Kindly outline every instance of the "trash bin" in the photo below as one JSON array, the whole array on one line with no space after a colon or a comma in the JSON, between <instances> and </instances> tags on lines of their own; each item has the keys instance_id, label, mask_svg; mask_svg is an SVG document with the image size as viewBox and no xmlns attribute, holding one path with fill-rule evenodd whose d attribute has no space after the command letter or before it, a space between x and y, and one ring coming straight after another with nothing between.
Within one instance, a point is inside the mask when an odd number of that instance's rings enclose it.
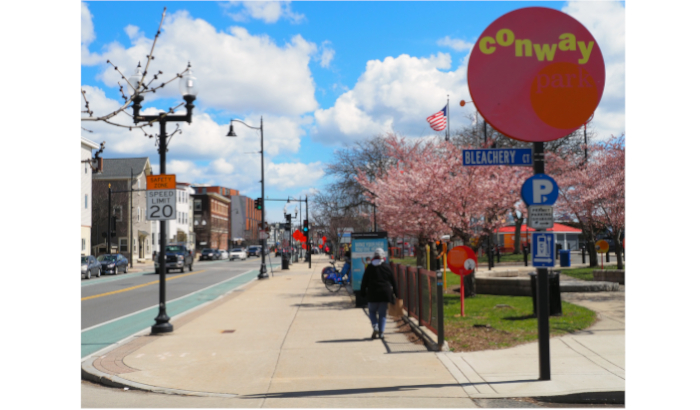
<instances>
[{"instance_id":1,"label":"trash bin","mask_svg":"<svg viewBox=\"0 0 700 410\"><path fill-rule=\"evenodd\" d=\"M549 316L562 316L562 307L559 280L560 271L554 271L548 274L549 282ZM531 288L533 304L533 314L537 315L537 272L531 272L529 273L531 280Z\"/></svg>"},{"instance_id":2,"label":"trash bin","mask_svg":"<svg viewBox=\"0 0 700 410\"><path fill-rule=\"evenodd\" d=\"M570 250L563 250L563 249L559 251L560 255L560 267L571 267Z\"/></svg>"},{"instance_id":3,"label":"trash bin","mask_svg":"<svg viewBox=\"0 0 700 410\"><path fill-rule=\"evenodd\" d=\"M282 253L282 270L289 270L289 258L287 253L285 252L286 253Z\"/></svg>"}]
</instances>

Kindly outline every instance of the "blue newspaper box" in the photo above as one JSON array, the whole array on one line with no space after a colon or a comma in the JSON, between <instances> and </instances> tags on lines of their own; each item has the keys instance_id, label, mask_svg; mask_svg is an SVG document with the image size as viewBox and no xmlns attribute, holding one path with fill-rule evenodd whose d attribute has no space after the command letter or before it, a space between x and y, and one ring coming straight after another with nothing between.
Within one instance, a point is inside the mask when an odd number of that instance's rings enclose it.
<instances>
[{"instance_id":1,"label":"blue newspaper box","mask_svg":"<svg viewBox=\"0 0 700 410\"><path fill-rule=\"evenodd\" d=\"M570 250L565 250L563 249L559 251L560 253L560 266L563 267L571 267Z\"/></svg>"}]
</instances>

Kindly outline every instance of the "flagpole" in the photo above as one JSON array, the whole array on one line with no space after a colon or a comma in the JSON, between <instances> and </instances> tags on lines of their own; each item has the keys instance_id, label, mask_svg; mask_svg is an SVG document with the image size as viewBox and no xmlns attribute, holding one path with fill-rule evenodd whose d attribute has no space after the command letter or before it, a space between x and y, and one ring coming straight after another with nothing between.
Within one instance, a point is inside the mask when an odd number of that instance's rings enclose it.
<instances>
[{"instance_id":1,"label":"flagpole","mask_svg":"<svg viewBox=\"0 0 700 410\"><path fill-rule=\"evenodd\" d=\"M449 134L450 128L450 123L449 119L450 117L449 112L450 114L449 105L449 93L447 96L447 126L446 137L446 141L449 141L450 132Z\"/></svg>"}]
</instances>

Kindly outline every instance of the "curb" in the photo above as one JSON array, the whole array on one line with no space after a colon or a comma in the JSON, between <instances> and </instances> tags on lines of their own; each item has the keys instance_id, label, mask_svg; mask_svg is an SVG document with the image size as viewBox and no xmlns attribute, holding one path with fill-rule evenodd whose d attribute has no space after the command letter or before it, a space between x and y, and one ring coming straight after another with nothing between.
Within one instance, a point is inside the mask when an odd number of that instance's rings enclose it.
<instances>
[{"instance_id":1,"label":"curb","mask_svg":"<svg viewBox=\"0 0 700 410\"><path fill-rule=\"evenodd\" d=\"M448 342L444 341L441 351L436 343L437 337L433 332L426 328L425 329L421 328L414 318L412 318L406 315L400 317L405 323L409 324L414 333L421 338L424 342L429 351L433 351L438 352L438 351L449 352Z\"/></svg>"},{"instance_id":2,"label":"curb","mask_svg":"<svg viewBox=\"0 0 700 410\"><path fill-rule=\"evenodd\" d=\"M113 388L120 388L165 394L205 397L216 397L231 398L239 396L234 394L209 393L158 387L130 381L117 376L104 373L94 368L92 364L97 357L84 361L81 365L81 379L89 381Z\"/></svg>"},{"instance_id":3,"label":"curb","mask_svg":"<svg viewBox=\"0 0 700 410\"><path fill-rule=\"evenodd\" d=\"M625 404L625 391L605 391L601 392L590 392L569 394L557 396L540 396L532 397L532 399L543 402L555 403L574 404Z\"/></svg>"}]
</instances>

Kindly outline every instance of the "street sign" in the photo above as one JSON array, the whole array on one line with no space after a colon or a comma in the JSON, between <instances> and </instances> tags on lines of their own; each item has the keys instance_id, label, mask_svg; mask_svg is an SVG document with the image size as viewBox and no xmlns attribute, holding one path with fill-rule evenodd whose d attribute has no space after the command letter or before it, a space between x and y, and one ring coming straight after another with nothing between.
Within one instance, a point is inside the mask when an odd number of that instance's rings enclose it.
<instances>
[{"instance_id":1,"label":"street sign","mask_svg":"<svg viewBox=\"0 0 700 410\"><path fill-rule=\"evenodd\" d=\"M463 166L493 166L497 165L520 166L532 166L532 148L502 148L500 149L473 149L463 150Z\"/></svg>"},{"instance_id":2,"label":"street sign","mask_svg":"<svg viewBox=\"0 0 700 410\"><path fill-rule=\"evenodd\" d=\"M609 245L607 241L603 240L598 240L595 244L595 248L598 253L607 253L609 250Z\"/></svg>"},{"instance_id":3,"label":"street sign","mask_svg":"<svg viewBox=\"0 0 700 410\"><path fill-rule=\"evenodd\" d=\"M540 232L532 233L532 239L534 246L532 258L532 267L555 267L555 238L553 233Z\"/></svg>"},{"instance_id":4,"label":"street sign","mask_svg":"<svg viewBox=\"0 0 700 410\"><path fill-rule=\"evenodd\" d=\"M552 228L554 223L553 210L553 206L543 205L534 205L528 207L527 224L529 227L537 229L543 229Z\"/></svg>"},{"instance_id":5,"label":"street sign","mask_svg":"<svg viewBox=\"0 0 700 410\"><path fill-rule=\"evenodd\" d=\"M464 276L474 273L477 266L477 259L476 255L472 249L466 246L457 246L448 252L447 257L447 264L450 270L457 275Z\"/></svg>"},{"instance_id":6,"label":"street sign","mask_svg":"<svg viewBox=\"0 0 700 410\"><path fill-rule=\"evenodd\" d=\"M153 190L176 189L176 175L172 174L167 174L163 175L150 175L146 176L147 190Z\"/></svg>"},{"instance_id":7,"label":"street sign","mask_svg":"<svg viewBox=\"0 0 700 410\"><path fill-rule=\"evenodd\" d=\"M521 196L523 200L528 206L535 205L554 205L558 197L558 186L553 178L545 174L535 174L524 182L521 189Z\"/></svg>"},{"instance_id":8,"label":"street sign","mask_svg":"<svg viewBox=\"0 0 700 410\"><path fill-rule=\"evenodd\" d=\"M150 221L159 221L172 220L176 219L176 175L170 174L163 175L146 175L147 187L146 195L147 199L147 204L146 219Z\"/></svg>"},{"instance_id":9,"label":"street sign","mask_svg":"<svg viewBox=\"0 0 700 410\"><path fill-rule=\"evenodd\" d=\"M594 112L602 97L605 84L605 66L599 45L589 31L579 22L567 14L554 9L541 7L527 7L504 14L488 26L478 39L471 53L467 70L468 87L473 101L478 111L490 125L503 134L522 141L535 142L551 141L565 136L577 130Z\"/></svg>"}]
</instances>

